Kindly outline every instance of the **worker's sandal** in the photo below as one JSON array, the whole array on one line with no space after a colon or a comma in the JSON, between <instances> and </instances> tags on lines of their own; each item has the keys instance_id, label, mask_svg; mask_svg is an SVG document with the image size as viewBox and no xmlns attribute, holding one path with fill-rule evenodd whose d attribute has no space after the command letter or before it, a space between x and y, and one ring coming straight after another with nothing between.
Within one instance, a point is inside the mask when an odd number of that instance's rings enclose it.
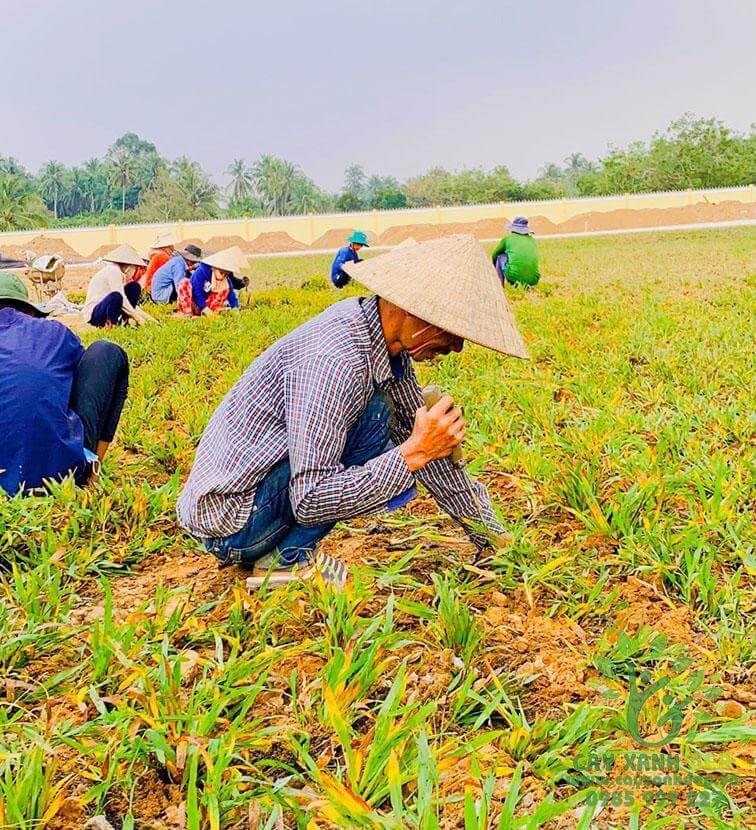
<instances>
[{"instance_id":1,"label":"worker's sandal","mask_svg":"<svg viewBox=\"0 0 756 830\"><path fill-rule=\"evenodd\" d=\"M311 562L288 569L274 569L269 567L275 564L276 556L269 555L256 562L254 574L246 580L246 587L251 590L257 589L265 585L272 587L313 579L319 574L324 581L334 586L337 590L341 590L345 585L349 571L345 564L323 553L316 552ZM269 569L264 569L264 563L268 563Z\"/></svg>"}]
</instances>

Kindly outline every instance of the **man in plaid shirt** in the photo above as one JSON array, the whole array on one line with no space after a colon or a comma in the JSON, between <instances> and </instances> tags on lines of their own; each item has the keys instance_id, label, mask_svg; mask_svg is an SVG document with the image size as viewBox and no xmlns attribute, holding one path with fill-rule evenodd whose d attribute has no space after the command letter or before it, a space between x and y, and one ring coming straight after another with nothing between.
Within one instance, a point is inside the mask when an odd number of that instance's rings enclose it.
<instances>
[{"instance_id":1,"label":"man in plaid shirt","mask_svg":"<svg viewBox=\"0 0 756 830\"><path fill-rule=\"evenodd\" d=\"M463 338L421 319L378 296L342 300L275 343L252 363L215 411L200 442L191 474L179 499L177 510L180 523L224 564L241 563L290 568L310 561L316 545L339 521L378 513L407 503L415 494L415 480L421 481L447 513L461 522L480 549L487 545L487 534L467 526L467 518L498 535L503 533L484 487L452 464L448 456L465 436L465 423L460 410L447 395L426 411L412 364L463 349ZM495 289L502 294L489 263Z\"/></svg>"}]
</instances>

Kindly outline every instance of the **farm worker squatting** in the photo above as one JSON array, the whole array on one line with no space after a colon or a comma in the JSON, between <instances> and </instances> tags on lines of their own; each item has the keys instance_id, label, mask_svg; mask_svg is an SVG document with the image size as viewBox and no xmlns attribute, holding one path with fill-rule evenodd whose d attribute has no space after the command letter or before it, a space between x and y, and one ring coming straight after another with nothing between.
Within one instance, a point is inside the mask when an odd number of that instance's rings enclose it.
<instances>
[{"instance_id":1,"label":"farm worker squatting","mask_svg":"<svg viewBox=\"0 0 756 830\"><path fill-rule=\"evenodd\" d=\"M169 260L175 250L176 240L175 236L170 232L158 233L151 247L152 253L149 259L145 273L143 276L142 286L147 295L151 296L152 281L157 270Z\"/></svg>"},{"instance_id":2,"label":"farm worker squatting","mask_svg":"<svg viewBox=\"0 0 756 830\"><path fill-rule=\"evenodd\" d=\"M472 236L455 236L398 250L345 268L376 295L341 301L279 340L254 361L228 393L212 417L200 441L192 470L177 504L178 521L224 564L239 563L264 568L291 568L310 562L318 542L340 521L400 507L416 495L415 481L423 482L442 509L461 522L484 519L485 529L465 528L479 549L488 546L488 533L503 534L485 488L447 458L464 437L466 423L448 395L427 411L411 364L461 350L466 338L499 352L527 358L527 352L499 283L483 248Z\"/></svg>"},{"instance_id":3,"label":"farm worker squatting","mask_svg":"<svg viewBox=\"0 0 756 830\"><path fill-rule=\"evenodd\" d=\"M349 276L343 269L344 265L349 262L360 262L362 261L358 253L362 247L369 247L366 233L364 231L356 230L347 238L347 245L339 249L332 263L331 270L331 279L334 285L339 288L344 287L349 281Z\"/></svg>"},{"instance_id":4,"label":"farm worker squatting","mask_svg":"<svg viewBox=\"0 0 756 830\"><path fill-rule=\"evenodd\" d=\"M240 302L234 289L244 287L249 279L237 277L243 268L247 267L248 261L238 246L233 246L206 257L179 283L178 300L178 311L185 316L205 316L218 312L225 308L239 309Z\"/></svg>"},{"instance_id":5,"label":"farm worker squatting","mask_svg":"<svg viewBox=\"0 0 756 830\"><path fill-rule=\"evenodd\" d=\"M492 253L492 260L502 283L519 284L530 286L536 285L540 279L537 248L526 217L518 216L505 228L512 232L502 239Z\"/></svg>"},{"instance_id":6,"label":"farm worker squatting","mask_svg":"<svg viewBox=\"0 0 756 830\"><path fill-rule=\"evenodd\" d=\"M127 394L129 366L126 354L118 345L104 340L96 341L86 349L70 329L56 321L44 319L47 311L29 301L27 288L16 274L0 274L0 463L0 487L12 496L21 489L26 493L43 486L46 480L59 479L73 472L77 484L82 485L89 480L113 439Z\"/></svg>"},{"instance_id":7,"label":"farm worker squatting","mask_svg":"<svg viewBox=\"0 0 756 830\"><path fill-rule=\"evenodd\" d=\"M196 267L202 258L202 249L195 245L189 244L182 249L173 252L169 260L157 270L153 277L151 289L151 298L155 303L167 305L176 302L178 298L178 291L181 280Z\"/></svg>"},{"instance_id":8,"label":"farm worker squatting","mask_svg":"<svg viewBox=\"0 0 756 830\"><path fill-rule=\"evenodd\" d=\"M92 278L88 286L85 302L81 312L82 321L98 328L107 328L132 320L138 325L155 321L150 315L137 307L141 296L141 286L133 278L137 268L144 265L144 261L130 245L122 245L104 257L105 264Z\"/></svg>"}]
</instances>

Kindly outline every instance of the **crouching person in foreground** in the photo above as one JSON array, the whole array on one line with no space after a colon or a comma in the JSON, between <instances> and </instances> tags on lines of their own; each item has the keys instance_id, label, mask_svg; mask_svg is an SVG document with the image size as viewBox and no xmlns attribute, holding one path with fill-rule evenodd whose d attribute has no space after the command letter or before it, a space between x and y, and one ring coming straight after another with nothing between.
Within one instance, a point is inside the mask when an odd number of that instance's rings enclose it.
<instances>
[{"instance_id":1,"label":"crouching person in foreground","mask_svg":"<svg viewBox=\"0 0 756 830\"><path fill-rule=\"evenodd\" d=\"M29 301L27 288L16 274L0 274L0 457L0 487L12 496L21 490L26 494L72 472L78 485L83 485L90 479L113 439L127 393L129 368L126 354L117 344L98 340L85 350L77 336L59 322L44 319L46 311Z\"/></svg>"},{"instance_id":2,"label":"crouching person in foreground","mask_svg":"<svg viewBox=\"0 0 756 830\"><path fill-rule=\"evenodd\" d=\"M426 411L412 364L462 350L466 338L500 352L528 357L494 270L480 244L471 236L456 236L388 253L362 263L344 265L350 275L377 295L341 301L275 343L252 363L215 411L200 442L191 474L178 501L178 521L224 564L237 563L281 570L310 563L317 544L341 520L374 514L403 505L415 495L416 480L422 482L445 511L462 523L479 548L487 547L486 529L499 536L502 532L484 487L452 464L449 455L465 436L465 419L448 396ZM484 520L483 533L467 524Z\"/></svg>"}]
</instances>

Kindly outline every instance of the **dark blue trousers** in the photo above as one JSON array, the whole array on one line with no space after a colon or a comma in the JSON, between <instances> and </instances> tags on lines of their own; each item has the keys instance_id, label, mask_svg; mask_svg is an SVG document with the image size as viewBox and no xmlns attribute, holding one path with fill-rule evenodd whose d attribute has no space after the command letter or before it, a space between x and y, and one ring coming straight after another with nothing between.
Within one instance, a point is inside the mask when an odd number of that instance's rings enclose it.
<instances>
[{"instance_id":1,"label":"dark blue trousers","mask_svg":"<svg viewBox=\"0 0 756 830\"><path fill-rule=\"evenodd\" d=\"M84 447L94 454L100 441L112 442L128 392L129 364L125 351L119 345L106 341L96 341L86 349L75 370L69 406L80 418L84 431ZM76 483L80 485L85 484L91 473L91 464L75 472Z\"/></svg>"},{"instance_id":2,"label":"dark blue trousers","mask_svg":"<svg viewBox=\"0 0 756 830\"><path fill-rule=\"evenodd\" d=\"M120 292L114 291L104 297L93 309L89 323L96 327L104 327L108 322L115 325L125 321L128 317L123 311L123 296ZM138 282L132 282L124 284L124 292L131 305L135 307L138 303L141 295L141 288Z\"/></svg>"},{"instance_id":3,"label":"dark blue trousers","mask_svg":"<svg viewBox=\"0 0 756 830\"><path fill-rule=\"evenodd\" d=\"M335 521L308 527L297 523L289 498L290 465L288 456L272 468L258 486L254 501L254 509L245 526L234 535L220 539L206 540L205 545L223 564L242 564L251 565L259 558L277 549L279 556L279 567L288 568L308 562L318 542L334 528ZM349 431L341 461L345 467L360 466L393 447L389 435L389 407L383 392L376 392L357 423ZM417 494L414 486L393 499L385 508L395 509L404 505Z\"/></svg>"}]
</instances>

